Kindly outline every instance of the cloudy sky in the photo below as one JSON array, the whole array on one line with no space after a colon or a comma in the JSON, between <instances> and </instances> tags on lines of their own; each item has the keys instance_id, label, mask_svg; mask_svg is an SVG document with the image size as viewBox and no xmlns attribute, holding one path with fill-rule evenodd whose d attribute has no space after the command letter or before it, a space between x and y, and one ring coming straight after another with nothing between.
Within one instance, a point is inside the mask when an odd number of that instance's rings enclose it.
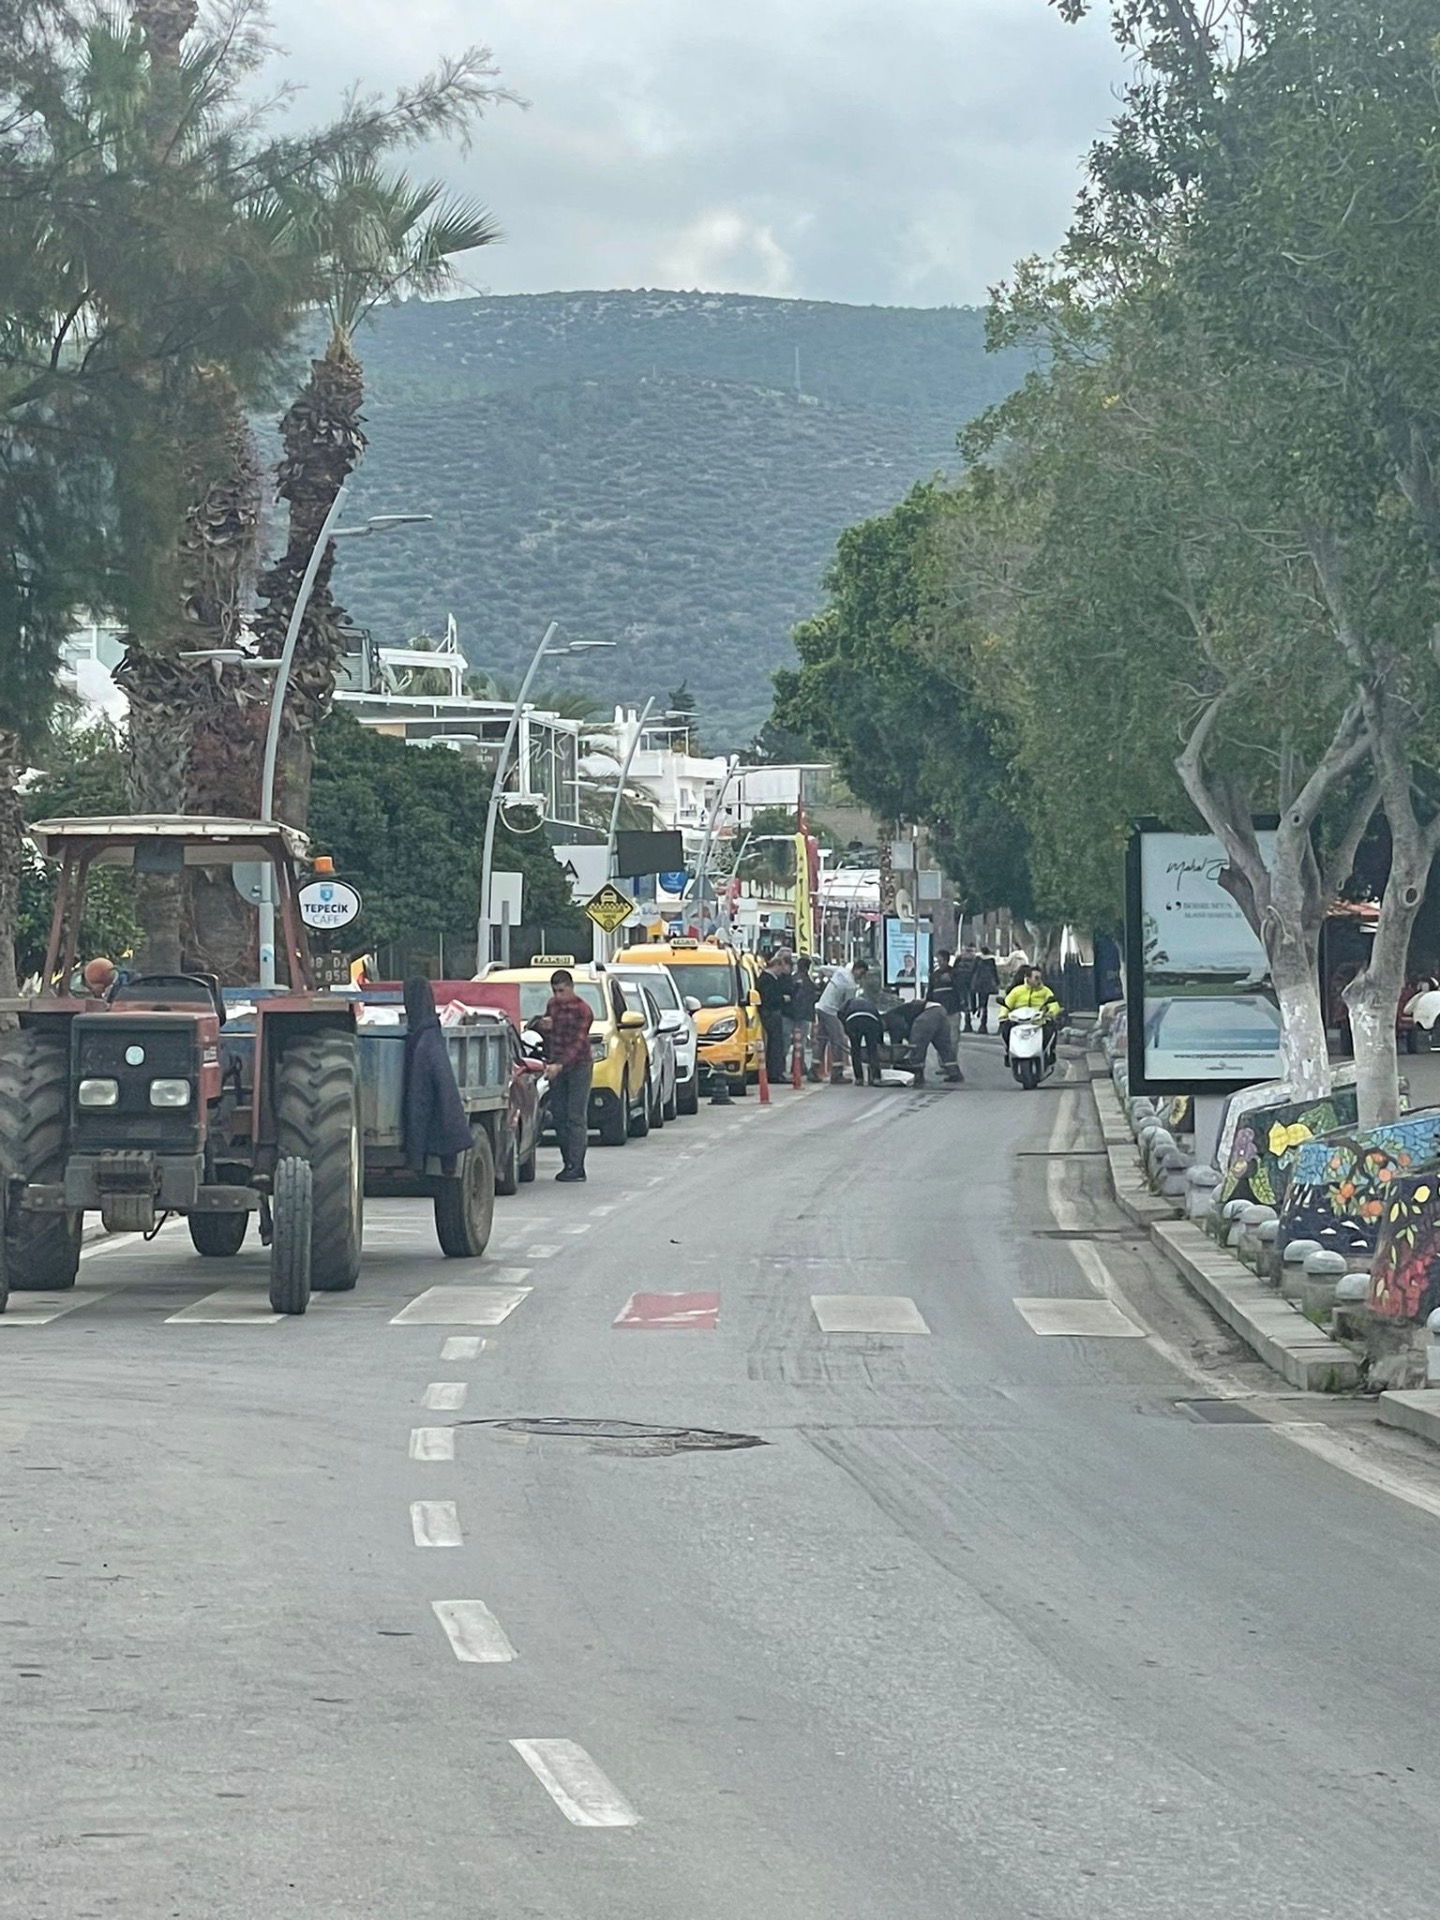
<instances>
[{"instance_id":1,"label":"cloudy sky","mask_svg":"<svg viewBox=\"0 0 1440 1920\"><path fill-rule=\"evenodd\" d=\"M505 82L530 104L495 111L468 158L437 151L422 164L488 205L505 227L505 245L471 257L465 272L476 289L500 293L649 286L749 292L863 303L932 305L976 302L1022 253L1053 248L1062 234L1084 150L1112 113L1121 67L1103 25L1067 28L1042 0L272 0L287 76L306 89L291 112L308 119L329 107L347 79L383 89L475 41L491 46Z\"/></svg>"}]
</instances>

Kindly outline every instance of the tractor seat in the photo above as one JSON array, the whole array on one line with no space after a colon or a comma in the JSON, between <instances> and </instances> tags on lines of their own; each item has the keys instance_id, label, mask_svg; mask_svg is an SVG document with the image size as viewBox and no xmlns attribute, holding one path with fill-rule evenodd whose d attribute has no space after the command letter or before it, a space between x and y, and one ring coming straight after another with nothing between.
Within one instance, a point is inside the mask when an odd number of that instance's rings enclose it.
<instances>
[{"instance_id":1,"label":"tractor seat","mask_svg":"<svg viewBox=\"0 0 1440 1920\"><path fill-rule=\"evenodd\" d=\"M223 1026L227 1015L217 975L208 974L152 974L134 976L115 986L110 993L110 1004L115 1005L140 1001L156 1011L175 1011L201 1006L215 1012Z\"/></svg>"}]
</instances>

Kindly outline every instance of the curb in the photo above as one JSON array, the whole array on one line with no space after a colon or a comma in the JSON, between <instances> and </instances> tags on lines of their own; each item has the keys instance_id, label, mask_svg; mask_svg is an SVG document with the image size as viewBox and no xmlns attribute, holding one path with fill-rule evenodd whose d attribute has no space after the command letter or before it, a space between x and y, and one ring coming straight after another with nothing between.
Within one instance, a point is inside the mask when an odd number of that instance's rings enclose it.
<instances>
[{"instance_id":1,"label":"curb","mask_svg":"<svg viewBox=\"0 0 1440 1920\"><path fill-rule=\"evenodd\" d=\"M1350 1349L1328 1337L1193 1222L1178 1217L1174 1206L1150 1192L1137 1166L1134 1143L1112 1085L1098 1080L1091 1083L1118 1206L1136 1225L1141 1226L1187 1285L1246 1346L1292 1386L1303 1391L1331 1393L1355 1389L1360 1383L1359 1363ZM1436 1414L1434 1436L1440 1440L1440 1414ZM1408 1399L1407 1395L1381 1397Z\"/></svg>"},{"instance_id":2,"label":"curb","mask_svg":"<svg viewBox=\"0 0 1440 1920\"><path fill-rule=\"evenodd\" d=\"M1382 1424L1406 1431L1436 1446L1440 1446L1440 1392L1431 1389L1385 1391L1380 1394L1376 1407L1376 1419Z\"/></svg>"}]
</instances>

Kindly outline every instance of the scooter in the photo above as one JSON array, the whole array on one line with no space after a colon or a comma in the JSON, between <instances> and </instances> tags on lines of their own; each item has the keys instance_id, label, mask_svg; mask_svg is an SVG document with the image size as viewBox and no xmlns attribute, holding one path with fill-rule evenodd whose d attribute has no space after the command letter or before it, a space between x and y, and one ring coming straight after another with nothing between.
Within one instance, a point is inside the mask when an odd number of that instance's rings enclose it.
<instances>
[{"instance_id":1,"label":"scooter","mask_svg":"<svg viewBox=\"0 0 1440 1920\"><path fill-rule=\"evenodd\" d=\"M1009 1012L1008 1057L1012 1073L1023 1090L1034 1090L1055 1071L1055 1057L1047 1053L1044 1015L1039 1008L1019 1008Z\"/></svg>"}]
</instances>

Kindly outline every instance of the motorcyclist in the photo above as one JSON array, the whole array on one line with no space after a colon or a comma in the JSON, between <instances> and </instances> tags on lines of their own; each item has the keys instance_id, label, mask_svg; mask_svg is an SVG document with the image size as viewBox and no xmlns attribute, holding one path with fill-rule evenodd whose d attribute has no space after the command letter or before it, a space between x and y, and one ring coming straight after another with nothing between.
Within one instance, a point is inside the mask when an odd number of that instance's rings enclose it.
<instances>
[{"instance_id":1,"label":"motorcyclist","mask_svg":"<svg viewBox=\"0 0 1440 1920\"><path fill-rule=\"evenodd\" d=\"M1020 980L1004 997L1001 1004L1000 1032L1007 1062L1009 1057L1010 1014L1023 1009L1037 1009L1043 1016L1045 1057L1047 1064L1053 1064L1058 1026L1063 1010L1058 999L1046 983L1040 967L1028 966Z\"/></svg>"}]
</instances>

